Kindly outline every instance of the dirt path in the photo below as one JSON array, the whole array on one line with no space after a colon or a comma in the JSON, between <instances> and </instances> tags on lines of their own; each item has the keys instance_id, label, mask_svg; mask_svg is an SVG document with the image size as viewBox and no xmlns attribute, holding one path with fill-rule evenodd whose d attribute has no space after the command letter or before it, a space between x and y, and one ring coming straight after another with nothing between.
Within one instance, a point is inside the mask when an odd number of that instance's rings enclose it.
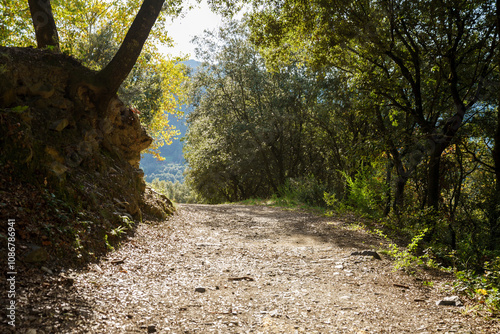
<instances>
[{"instance_id":1,"label":"dirt path","mask_svg":"<svg viewBox=\"0 0 500 334\"><path fill-rule=\"evenodd\" d=\"M27 322L23 332L31 333L306 333L500 333L500 324L465 315L463 307L437 306L436 302L446 295L446 277L412 277L392 271L392 263L387 259L378 260L368 256L352 256L352 252L377 247L382 241L361 231L346 228L343 223L305 213L300 213L265 207L230 205L209 206L203 205L182 205L176 216L160 224L141 224L134 235L107 259L80 272L66 272L47 282L60 288L43 299L43 282L37 295L34 291L31 299L35 302L23 320ZM426 286L425 281L433 281L433 287Z\"/></svg>"}]
</instances>

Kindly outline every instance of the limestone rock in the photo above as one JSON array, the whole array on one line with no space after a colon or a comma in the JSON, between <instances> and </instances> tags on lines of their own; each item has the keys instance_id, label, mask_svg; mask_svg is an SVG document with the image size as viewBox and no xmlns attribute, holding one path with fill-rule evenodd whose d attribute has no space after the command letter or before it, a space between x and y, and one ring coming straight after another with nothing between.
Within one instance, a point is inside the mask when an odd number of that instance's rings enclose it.
<instances>
[{"instance_id":1,"label":"limestone rock","mask_svg":"<svg viewBox=\"0 0 500 334\"><path fill-rule=\"evenodd\" d=\"M158 193L151 188L146 186L141 203L141 209L144 214L151 216L157 219L164 219L173 213L175 209L171 201L164 195Z\"/></svg>"},{"instance_id":2,"label":"limestone rock","mask_svg":"<svg viewBox=\"0 0 500 334\"><path fill-rule=\"evenodd\" d=\"M60 163L63 163L64 161L64 160L56 149L50 146L46 146L45 148L45 152L54 160Z\"/></svg>"},{"instance_id":3,"label":"limestone rock","mask_svg":"<svg viewBox=\"0 0 500 334\"><path fill-rule=\"evenodd\" d=\"M40 96L45 99L47 99L54 95L55 91L54 87L48 83L44 82L38 82L28 88L30 94L36 96Z\"/></svg>"},{"instance_id":4,"label":"limestone rock","mask_svg":"<svg viewBox=\"0 0 500 334\"><path fill-rule=\"evenodd\" d=\"M446 297L436 302L436 305L441 306L463 306L463 303L458 296L449 296L451 297Z\"/></svg>"},{"instance_id":5,"label":"limestone rock","mask_svg":"<svg viewBox=\"0 0 500 334\"><path fill-rule=\"evenodd\" d=\"M48 268L44 266L43 265L40 269L50 275L53 275L53 271Z\"/></svg>"},{"instance_id":6,"label":"limestone rock","mask_svg":"<svg viewBox=\"0 0 500 334\"><path fill-rule=\"evenodd\" d=\"M65 165L57 161L53 161L50 165L50 169L56 176L60 177L64 174L69 170Z\"/></svg>"},{"instance_id":7,"label":"limestone rock","mask_svg":"<svg viewBox=\"0 0 500 334\"><path fill-rule=\"evenodd\" d=\"M59 132L60 132L66 128L70 123L68 119L66 118L62 119L60 119L53 122L51 124L49 128L52 130Z\"/></svg>"}]
</instances>

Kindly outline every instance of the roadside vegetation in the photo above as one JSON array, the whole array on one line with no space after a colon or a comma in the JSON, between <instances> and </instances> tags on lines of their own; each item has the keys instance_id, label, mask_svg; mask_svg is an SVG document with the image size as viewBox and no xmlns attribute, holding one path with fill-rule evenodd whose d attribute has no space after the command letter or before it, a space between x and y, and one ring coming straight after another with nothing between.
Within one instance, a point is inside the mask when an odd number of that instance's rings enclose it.
<instances>
[{"instance_id":1,"label":"roadside vegetation","mask_svg":"<svg viewBox=\"0 0 500 334\"><path fill-rule=\"evenodd\" d=\"M219 31L209 32L197 39L203 63L192 79L190 96L193 102L193 110L188 117L188 130L184 140L184 153L188 166L185 177L186 183L194 192L197 200L205 203L244 202L295 207L315 207L327 214L354 214L371 222L373 232L386 236L395 247L386 250L401 268L434 267L454 272L458 279L456 288L479 302L480 307L491 315L498 315L500 256L500 149L498 12L494 1L459 2L455 1L355 2L341 10L321 1L286 1L278 9L273 4L255 0L257 5L244 22L230 22ZM234 9L221 4L220 11Z\"/></svg>"}]
</instances>

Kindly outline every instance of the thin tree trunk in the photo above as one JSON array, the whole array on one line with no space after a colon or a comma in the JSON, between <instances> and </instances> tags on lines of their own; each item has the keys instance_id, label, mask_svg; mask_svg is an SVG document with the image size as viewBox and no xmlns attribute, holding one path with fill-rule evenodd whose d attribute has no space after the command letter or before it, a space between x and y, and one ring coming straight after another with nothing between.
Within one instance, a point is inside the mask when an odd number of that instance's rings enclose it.
<instances>
[{"instance_id":1,"label":"thin tree trunk","mask_svg":"<svg viewBox=\"0 0 500 334\"><path fill-rule=\"evenodd\" d=\"M403 208L404 202L404 190L408 179L409 178L404 175L399 175L396 179L396 184L394 196L393 209L395 214L399 217L401 213L400 209Z\"/></svg>"},{"instance_id":2,"label":"thin tree trunk","mask_svg":"<svg viewBox=\"0 0 500 334\"><path fill-rule=\"evenodd\" d=\"M108 93L107 99L116 94L120 86L127 77L135 64L142 50L144 44L151 30L159 15L165 0L144 0L144 1L139 11L127 33L124 40L116 54L108 65L97 74L97 78L105 85ZM107 103L107 101L102 102Z\"/></svg>"},{"instance_id":3,"label":"thin tree trunk","mask_svg":"<svg viewBox=\"0 0 500 334\"><path fill-rule=\"evenodd\" d=\"M383 216L386 217L390 212L392 198L391 197L391 193L392 173L392 169L394 166L391 160L387 159L389 160L387 164L386 174L386 178L385 182L388 190L387 189L386 196L386 205L384 209Z\"/></svg>"},{"instance_id":4,"label":"thin tree trunk","mask_svg":"<svg viewBox=\"0 0 500 334\"><path fill-rule=\"evenodd\" d=\"M500 248L500 172L500 92L499 90L497 111L496 128L494 139L493 158L495 166L495 172L496 180L495 189L490 208L491 211L489 215L490 235L490 242L489 249L494 250ZM497 38L500 38L500 0L496 0ZM500 57L497 57L498 66L500 66Z\"/></svg>"},{"instance_id":5,"label":"thin tree trunk","mask_svg":"<svg viewBox=\"0 0 500 334\"><path fill-rule=\"evenodd\" d=\"M54 47L55 51L59 51L59 41L58 34L53 15L50 0L28 0L30 12L35 32L38 48Z\"/></svg>"},{"instance_id":6,"label":"thin tree trunk","mask_svg":"<svg viewBox=\"0 0 500 334\"><path fill-rule=\"evenodd\" d=\"M430 154L428 168L427 189L427 207L432 207L437 213L439 208L440 190L440 167L442 150L437 148Z\"/></svg>"}]
</instances>

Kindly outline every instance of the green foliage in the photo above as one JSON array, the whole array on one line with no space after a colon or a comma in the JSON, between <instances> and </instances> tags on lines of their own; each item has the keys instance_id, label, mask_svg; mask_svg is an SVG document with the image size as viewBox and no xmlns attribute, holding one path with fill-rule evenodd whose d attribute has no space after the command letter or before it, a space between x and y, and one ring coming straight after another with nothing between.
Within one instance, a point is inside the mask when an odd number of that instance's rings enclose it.
<instances>
[{"instance_id":1,"label":"green foliage","mask_svg":"<svg viewBox=\"0 0 500 334\"><path fill-rule=\"evenodd\" d=\"M302 203L314 207L324 207L325 205L323 195L326 189L325 185L321 184L314 176L310 175L306 177L288 179L278 190L278 197L281 203L297 204Z\"/></svg>"},{"instance_id":2,"label":"green foliage","mask_svg":"<svg viewBox=\"0 0 500 334\"><path fill-rule=\"evenodd\" d=\"M116 249L109 243L108 239L108 235L106 233L104 236L104 241L106 246L109 251L113 251Z\"/></svg>"},{"instance_id":3,"label":"green foliage","mask_svg":"<svg viewBox=\"0 0 500 334\"><path fill-rule=\"evenodd\" d=\"M347 188L345 198L340 198L334 193L324 192L323 197L326 204L330 207L339 212L352 211L372 217L380 217L386 202L387 186L379 177L377 169L367 165L361 165L358 169L354 177L349 176L344 170L340 172L345 180Z\"/></svg>"},{"instance_id":4,"label":"green foliage","mask_svg":"<svg viewBox=\"0 0 500 334\"><path fill-rule=\"evenodd\" d=\"M500 315L500 257L496 257L491 261L486 261L484 264L484 272L478 273L471 270L462 270L456 272L457 281L455 284L455 290L463 291L472 299L481 304L483 309L496 316Z\"/></svg>"},{"instance_id":5,"label":"green foliage","mask_svg":"<svg viewBox=\"0 0 500 334\"><path fill-rule=\"evenodd\" d=\"M160 180L156 177L150 184L151 187L160 193L164 194L168 198L173 201L179 203L196 203L198 200L196 196L186 184L176 181L174 182L166 180Z\"/></svg>"},{"instance_id":6,"label":"green foliage","mask_svg":"<svg viewBox=\"0 0 500 334\"><path fill-rule=\"evenodd\" d=\"M127 228L124 226L118 226L110 231L110 235L117 237L121 236L122 234L126 232ZM107 237L106 240L107 242Z\"/></svg>"},{"instance_id":7,"label":"green foliage","mask_svg":"<svg viewBox=\"0 0 500 334\"><path fill-rule=\"evenodd\" d=\"M429 238L444 260L445 254L456 251L460 259L480 259L486 249L498 249L500 242L500 181L495 172L499 165L498 151L498 88L499 84L496 3L492 0L466 2L453 0L443 1L351 2L339 5L334 2L285 0L279 3L254 0L254 11L248 16L250 39L257 47L265 62L263 66L277 73L285 72L293 65L329 78L327 86L313 86L321 91L316 101L328 101L329 105L318 103L308 105L313 121L309 128L317 131L315 145L328 142L328 150L318 150L327 173L312 171L319 181L327 185L327 202L336 204L336 210L352 210L375 217L389 214L392 226L412 238L423 228L429 228ZM381 166L375 166L377 183L365 171L359 161L369 164L375 161L388 161L383 178ZM235 8L222 1L215 1L215 6L225 12ZM483 261L475 261L481 267Z\"/></svg>"},{"instance_id":8,"label":"green foliage","mask_svg":"<svg viewBox=\"0 0 500 334\"><path fill-rule=\"evenodd\" d=\"M364 113L358 112L347 99L356 92L345 86L345 79L337 73L316 72L297 64L292 64L275 72L270 72L255 48L249 43L247 29L236 22L232 22L217 34L208 32L204 39L198 39L206 60L194 77L191 95L195 108L188 118L189 130L185 138L185 157L189 166L186 177L187 184L206 201L212 203L241 200L252 197L268 198L274 194L278 195L290 180L298 180L306 190L300 194L300 201L318 204L323 203L323 190L332 188L342 192L345 187L339 170L353 172L359 165L353 160L365 156L373 157L378 151L373 142L362 139L358 134L367 132L370 123L364 118ZM314 182L305 182L309 175L314 175Z\"/></svg>"},{"instance_id":9,"label":"green foliage","mask_svg":"<svg viewBox=\"0 0 500 334\"><path fill-rule=\"evenodd\" d=\"M18 113L22 113L26 111L28 111L29 107L30 106L17 106L11 109L11 110Z\"/></svg>"},{"instance_id":10,"label":"green foliage","mask_svg":"<svg viewBox=\"0 0 500 334\"><path fill-rule=\"evenodd\" d=\"M173 183L177 182L181 184L184 183L184 173L186 169L186 165L179 163L169 163L166 161L159 162L155 159L150 158L146 161L142 160L141 163L141 168L144 170L146 182L152 182L156 179ZM168 155L166 159L170 158Z\"/></svg>"},{"instance_id":11,"label":"green foliage","mask_svg":"<svg viewBox=\"0 0 500 334\"><path fill-rule=\"evenodd\" d=\"M354 179L352 178L344 172L342 173L346 180L348 187L348 195L347 202L351 207L361 211L362 212L370 214L374 214L379 207L378 203L379 201L377 191L380 185L373 177L371 172L367 167L362 167L358 171Z\"/></svg>"},{"instance_id":12,"label":"green foliage","mask_svg":"<svg viewBox=\"0 0 500 334\"><path fill-rule=\"evenodd\" d=\"M423 281L422 284L424 286L432 288L434 286L434 282L430 281Z\"/></svg>"},{"instance_id":13,"label":"green foliage","mask_svg":"<svg viewBox=\"0 0 500 334\"><path fill-rule=\"evenodd\" d=\"M185 84L188 80L186 67L180 62L186 58L176 57L166 57L158 51L158 46L170 46L174 43L167 33L166 25L169 18L178 16L188 7L179 0L167 0L144 46L143 51L135 66L119 90L119 96L128 105L139 111L139 118L155 141L147 151L160 159L159 148L170 143L179 133L169 122L168 115L180 116L182 112L180 106L187 102ZM62 51L78 59L86 66L95 70L100 70L112 59L139 9L143 1L121 0L100 1L96 0L86 1L81 0L67 1L52 0L51 3L59 34ZM0 44L7 46L28 46L35 43L34 34L27 1L5 0L0 5L0 11L3 19L0 25Z\"/></svg>"},{"instance_id":14,"label":"green foliage","mask_svg":"<svg viewBox=\"0 0 500 334\"><path fill-rule=\"evenodd\" d=\"M402 249L393 243L389 243L389 249L385 252L396 260L394 268L404 270L411 273L414 272L417 267L426 267L435 268L439 266L431 256L429 248L423 252L419 251L420 244L425 236L428 232L428 229L424 229L415 235L408 246ZM388 237L381 231L376 229L375 233L388 241Z\"/></svg>"},{"instance_id":15,"label":"green foliage","mask_svg":"<svg viewBox=\"0 0 500 334\"><path fill-rule=\"evenodd\" d=\"M121 226L124 228L121 230L126 231L127 229L131 229L135 223L129 216L124 215L120 216L122 223L126 226Z\"/></svg>"}]
</instances>

